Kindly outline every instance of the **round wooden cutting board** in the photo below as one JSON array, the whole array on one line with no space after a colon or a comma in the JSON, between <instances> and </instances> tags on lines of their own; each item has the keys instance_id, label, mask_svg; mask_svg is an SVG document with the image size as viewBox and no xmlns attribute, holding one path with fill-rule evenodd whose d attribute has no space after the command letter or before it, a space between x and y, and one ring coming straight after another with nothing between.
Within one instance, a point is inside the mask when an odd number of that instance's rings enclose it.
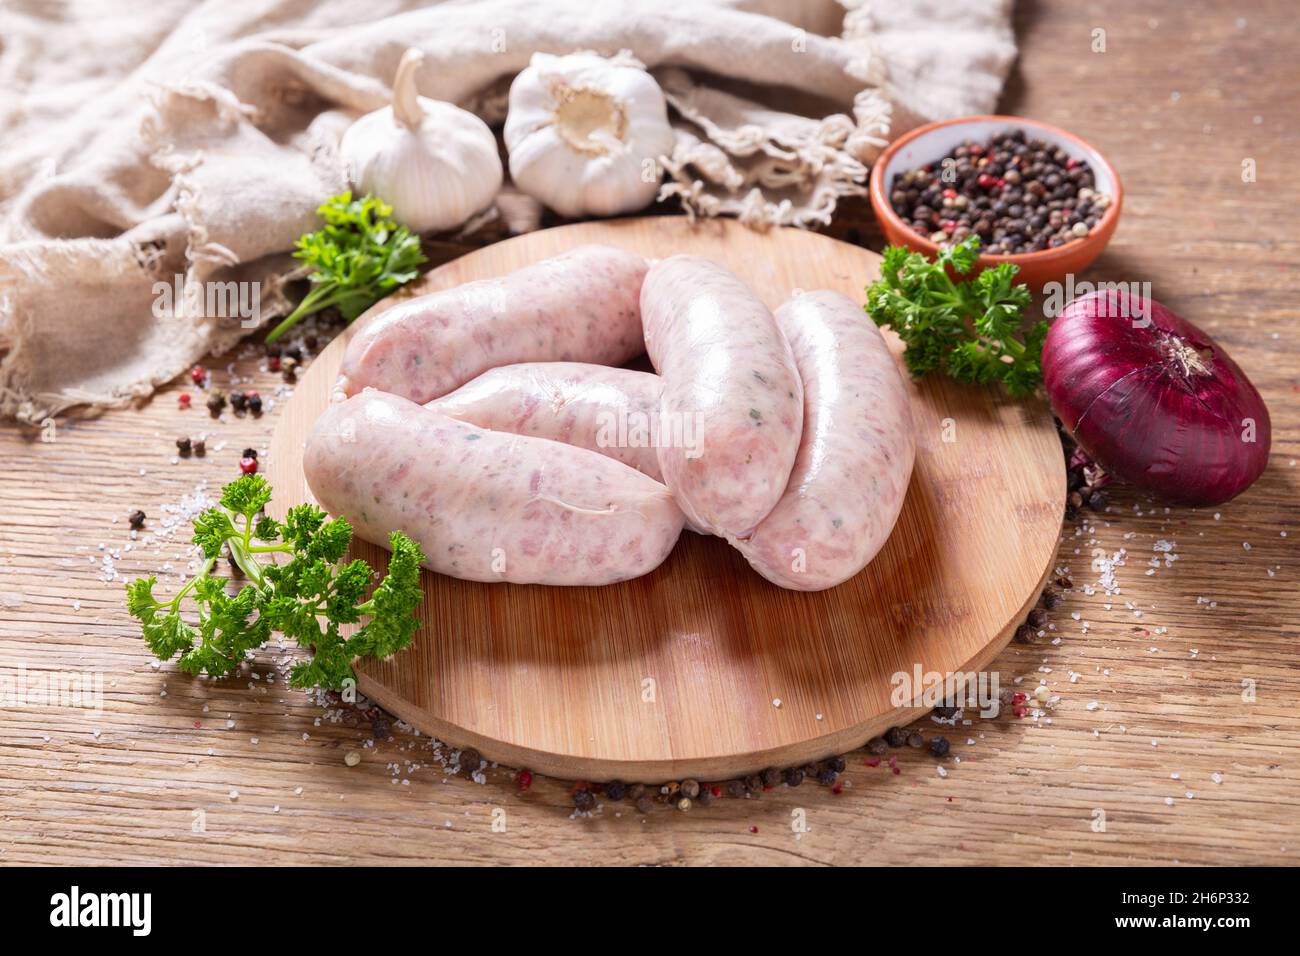
<instances>
[{"instance_id":1,"label":"round wooden cutting board","mask_svg":"<svg viewBox=\"0 0 1300 956\"><path fill-rule=\"evenodd\" d=\"M865 571L839 587L813 594L783 590L761 578L724 540L685 533L667 561L654 574L602 589L472 583L425 572L420 628L411 647L387 661L359 664L359 690L422 731L455 745L477 747L486 758L568 779L656 782L689 776L717 781L770 766L793 766L843 752L921 712L919 696L895 706L893 675L980 670L992 660L1033 605L1054 559L1064 504L1064 461L1049 411L1040 403L1007 401L996 390L959 386L936 375L910 387L917 430L917 459L903 513L886 546ZM610 242L655 258L685 252L712 258L737 272L772 309L798 291L829 287L862 301L864 285L878 276L878 255L804 230L780 229L761 234L726 220L692 224L678 216L570 225L530 234L484 248L435 270L402 294L403 298L506 272L585 242ZM268 461L277 512L311 499L300 469L304 439L326 403L350 334L365 316L325 349L304 374L276 429ZM353 552L378 568L386 567L386 551L357 540Z\"/></svg>"}]
</instances>

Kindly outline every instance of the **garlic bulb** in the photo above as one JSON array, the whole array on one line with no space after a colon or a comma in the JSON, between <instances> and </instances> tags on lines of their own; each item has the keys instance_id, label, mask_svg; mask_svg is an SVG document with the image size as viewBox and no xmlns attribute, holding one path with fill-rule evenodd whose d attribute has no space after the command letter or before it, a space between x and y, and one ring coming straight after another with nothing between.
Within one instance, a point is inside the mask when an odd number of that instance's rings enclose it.
<instances>
[{"instance_id":1,"label":"garlic bulb","mask_svg":"<svg viewBox=\"0 0 1300 956\"><path fill-rule=\"evenodd\" d=\"M502 183L503 173L495 136L479 117L454 105L418 96L414 77L424 57L419 50L409 49L401 58L393 84L393 104L362 116L347 129L339 146L354 192L373 194L393 206L395 220L418 232L440 231L458 227L491 203Z\"/></svg>"},{"instance_id":2,"label":"garlic bulb","mask_svg":"<svg viewBox=\"0 0 1300 956\"><path fill-rule=\"evenodd\" d=\"M559 56L537 53L512 84L504 133L512 178L519 188L564 216L610 215L641 209L654 199L661 177L657 160L672 151L675 135L668 122L665 98L657 82L626 52L611 60L590 52Z\"/></svg>"}]
</instances>

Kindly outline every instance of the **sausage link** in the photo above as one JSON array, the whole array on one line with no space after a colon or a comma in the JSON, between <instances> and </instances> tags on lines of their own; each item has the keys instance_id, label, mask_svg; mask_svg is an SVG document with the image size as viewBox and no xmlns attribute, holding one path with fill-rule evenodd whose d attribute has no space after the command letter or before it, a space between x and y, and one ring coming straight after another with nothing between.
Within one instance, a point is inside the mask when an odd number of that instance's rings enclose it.
<instances>
[{"instance_id":1,"label":"sausage link","mask_svg":"<svg viewBox=\"0 0 1300 956\"><path fill-rule=\"evenodd\" d=\"M748 540L731 541L763 576L782 587L808 591L832 587L855 575L875 557L894 527L903 504L914 461L915 441L908 389L880 332L851 300L836 292L820 291L802 294L777 310L775 316L792 349L804 385L804 429L798 456L786 492Z\"/></svg>"},{"instance_id":2,"label":"sausage link","mask_svg":"<svg viewBox=\"0 0 1300 956\"><path fill-rule=\"evenodd\" d=\"M509 365L489 370L449 394L426 404L445 415L486 429L553 440L594 451L621 462L658 481L663 481L654 442L657 435L662 381L652 373L582 363L544 362Z\"/></svg>"},{"instance_id":3,"label":"sausage link","mask_svg":"<svg viewBox=\"0 0 1300 956\"><path fill-rule=\"evenodd\" d=\"M372 386L422 404L446 394L489 369L508 364L537 361L577 361L619 366L644 351L638 298L648 263L640 256L612 246L587 245L525 267L502 277L472 282L396 304L366 321L347 346L336 391L349 396Z\"/></svg>"},{"instance_id":4,"label":"sausage link","mask_svg":"<svg viewBox=\"0 0 1300 956\"><path fill-rule=\"evenodd\" d=\"M382 545L391 531L401 529L421 544L429 569L467 580L562 585L604 585L652 572L668 555L682 530L683 517L665 486L610 458L548 440L487 431L378 390L368 390L327 408L313 428L304 453L304 474L317 501L330 513L347 519L361 538Z\"/></svg>"},{"instance_id":5,"label":"sausage link","mask_svg":"<svg viewBox=\"0 0 1300 956\"><path fill-rule=\"evenodd\" d=\"M741 538L748 536L783 494L798 450L803 416L802 388L790 350L770 311L735 275L707 259L678 255L653 264L642 287L641 303L647 351L664 382L660 429L685 436L694 433L699 441L660 442L659 459L665 481L694 525L717 534Z\"/></svg>"}]
</instances>

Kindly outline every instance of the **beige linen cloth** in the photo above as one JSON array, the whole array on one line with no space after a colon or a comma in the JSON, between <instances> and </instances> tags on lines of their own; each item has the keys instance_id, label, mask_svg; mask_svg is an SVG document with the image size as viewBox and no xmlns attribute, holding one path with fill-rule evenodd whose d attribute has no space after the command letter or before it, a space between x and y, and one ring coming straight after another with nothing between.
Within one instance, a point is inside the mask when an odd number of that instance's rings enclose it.
<instances>
[{"instance_id":1,"label":"beige linen cloth","mask_svg":"<svg viewBox=\"0 0 1300 956\"><path fill-rule=\"evenodd\" d=\"M666 163L663 197L677 196L692 215L735 215L754 225L825 223L841 196L862 193L869 164L889 136L929 119L991 111L1015 54L1008 0L958 4L939 0L455 0L140 0L6 0L0 7L0 417L34 422L71 407L98 409L142 397L209 353L225 350L250 331L235 318L203 314L204 282L260 282L262 321L289 309L282 287L297 265L287 254L297 236L317 226L314 210L324 198L346 187L335 147L344 127L359 114L385 105L398 59L410 45L425 51L420 92L473 109L491 123L503 121L508 85L534 52L629 51L654 73L668 96L679 141ZM183 274L184 300L156 317L158 282L173 286Z\"/></svg>"}]
</instances>

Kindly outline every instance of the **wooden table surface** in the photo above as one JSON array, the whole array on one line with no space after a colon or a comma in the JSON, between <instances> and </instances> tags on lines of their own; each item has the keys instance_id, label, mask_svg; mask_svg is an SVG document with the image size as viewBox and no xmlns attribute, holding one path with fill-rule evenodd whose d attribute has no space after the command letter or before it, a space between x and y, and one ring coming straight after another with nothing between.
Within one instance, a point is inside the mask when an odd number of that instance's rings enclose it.
<instances>
[{"instance_id":1,"label":"wooden table surface","mask_svg":"<svg viewBox=\"0 0 1300 956\"><path fill-rule=\"evenodd\" d=\"M1156 297L1209 330L1251 375L1272 410L1275 438L1269 470L1244 497L1216 510L1167 509L1115 488L1107 511L1064 526L1058 560L1077 585L1051 617L1057 642L1008 648L994 664L1003 685L1029 691L1044 680L1058 701L1037 719L1006 716L943 729L954 749L941 763L920 750L898 751L898 774L849 753L840 793L811 782L682 812L664 807L646 816L611 802L592 818L571 818L571 783L539 777L522 793L507 768L489 769L479 783L443 770L449 751L397 728L375 740L370 716L356 707L289 690L283 676L289 652L268 647L242 676L223 682L190 679L169 665L155 666L123 607L123 580L170 565L172 581L187 563L185 497L235 477L242 447L266 447L277 413L212 422L204 409L178 410L179 381L142 408L86 420L60 419L45 434L0 428L0 691L53 674L102 681L102 710L0 700L0 863L387 863L906 864L1289 863L1300 857L1297 603L1297 335L1294 303L1300 198L1296 169L1300 26L1285 1L1232 4L1021 2L1016 16L1023 57L1000 107L1068 127L1101 147L1117 167L1128 192L1123 218L1109 251L1084 278L1149 281ZM279 379L258 369L260 350L210 361L216 387L230 388L229 366L269 397ZM880 248L866 205L853 202L830 231ZM209 431L207 457L173 461L175 436ZM1119 554L1116 597L1102 592L1094 559ZM130 541L125 515L144 509L157 542ZM1096 29L1105 30L1106 52L1091 52ZM1255 160L1257 182L1241 181L1247 159ZM1156 542L1174 542L1170 563Z\"/></svg>"}]
</instances>

